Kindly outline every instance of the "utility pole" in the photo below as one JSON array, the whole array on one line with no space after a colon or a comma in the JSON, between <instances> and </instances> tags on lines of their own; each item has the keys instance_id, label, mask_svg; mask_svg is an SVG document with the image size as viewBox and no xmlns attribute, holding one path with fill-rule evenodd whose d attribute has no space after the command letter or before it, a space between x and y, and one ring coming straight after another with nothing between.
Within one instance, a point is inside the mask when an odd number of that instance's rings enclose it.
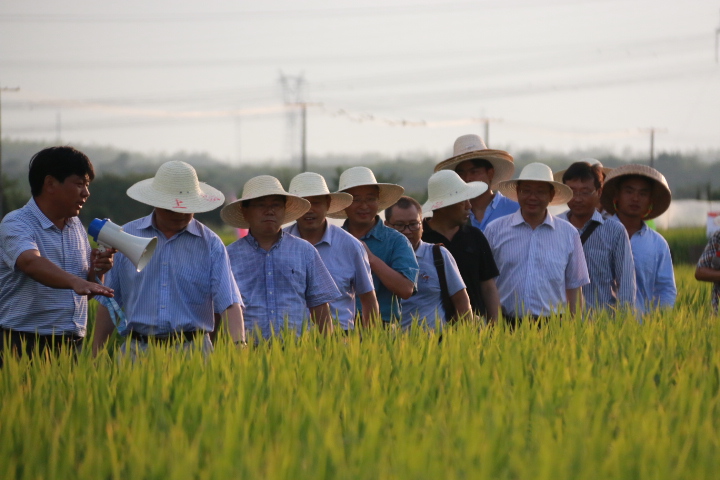
<instances>
[{"instance_id":1,"label":"utility pole","mask_svg":"<svg viewBox=\"0 0 720 480\"><path fill-rule=\"evenodd\" d=\"M295 76L287 75L280 71L279 82L282 88L284 102L286 106L297 105L303 103L303 89L305 84L305 80L303 74ZM291 160L294 160L297 146L297 120L298 112L294 109L288 109L286 115L286 147L290 153Z\"/></svg>"},{"instance_id":2,"label":"utility pole","mask_svg":"<svg viewBox=\"0 0 720 480\"><path fill-rule=\"evenodd\" d=\"M313 103L301 102L294 104L300 108L301 116L301 173L306 172L307 170L307 154L306 150L307 144L307 106L322 106L322 103Z\"/></svg>"},{"instance_id":3,"label":"utility pole","mask_svg":"<svg viewBox=\"0 0 720 480\"><path fill-rule=\"evenodd\" d=\"M716 33L715 42L715 49L716 63L720 63L720 26L717 27L715 33Z\"/></svg>"},{"instance_id":4,"label":"utility pole","mask_svg":"<svg viewBox=\"0 0 720 480\"><path fill-rule=\"evenodd\" d=\"M5 194L4 189L4 183L2 173L2 127L1 120L2 116L1 111L1 95L0 98L0 219L4 217L4 198ZM11 88L9 87L0 87L0 96L3 91L15 92L21 89L18 87Z\"/></svg>"},{"instance_id":5,"label":"utility pole","mask_svg":"<svg viewBox=\"0 0 720 480\"><path fill-rule=\"evenodd\" d=\"M648 129L642 129L641 131L646 133L649 132L650 134L650 151L649 166L654 169L654 141L656 132L661 133L667 132L667 129L659 129L652 127Z\"/></svg>"},{"instance_id":6,"label":"utility pole","mask_svg":"<svg viewBox=\"0 0 720 480\"><path fill-rule=\"evenodd\" d=\"M483 139L485 143L485 144L489 149L489 139L490 123L493 122L498 122L503 120L496 118L481 117L479 120L480 123L484 124L484 135Z\"/></svg>"}]
</instances>

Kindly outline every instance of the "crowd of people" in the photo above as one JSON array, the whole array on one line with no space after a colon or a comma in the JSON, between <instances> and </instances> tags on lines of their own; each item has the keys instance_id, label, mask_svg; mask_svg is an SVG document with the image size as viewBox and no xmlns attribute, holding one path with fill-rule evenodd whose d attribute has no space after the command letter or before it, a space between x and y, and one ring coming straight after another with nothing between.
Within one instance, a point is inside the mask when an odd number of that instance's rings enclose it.
<instances>
[{"instance_id":1,"label":"crowd of people","mask_svg":"<svg viewBox=\"0 0 720 480\"><path fill-rule=\"evenodd\" d=\"M0 224L0 328L4 352L10 349L21 355L61 347L80 348L86 333L88 297L99 301L92 347L97 354L116 329L126 338L120 352L134 358L154 345L171 343L178 349L200 344L204 352L211 353L217 332L223 329L237 346L311 328L330 334L335 328L349 335L356 327L406 329L415 324L432 331L457 322L474 322L481 326L504 322L514 329L521 321L542 324L551 316L586 318L599 311L632 311L639 322L652 309L673 307L677 293L668 243L645 223L668 209L672 195L663 174L645 165L625 165L611 170L592 159L581 160L554 174L546 164L530 163L516 177L513 157L505 151L489 149L476 134L457 138L451 157L437 164L428 182L428 199L423 206L399 185L377 182L372 170L361 166L346 169L339 178L338 192L331 192L321 174L306 172L293 177L287 192L276 178L262 174L245 182L240 199L227 204L222 192L200 181L192 165L179 161L166 162L153 176L128 188L128 197L154 208L151 214L123 225L124 232L142 238L158 237L155 252L141 273L122 252L92 249L78 215L88 197L95 170L87 156L72 147L52 147L35 154L29 166L32 197L25 206L6 215ZM249 232L226 247L214 232L194 218L194 214L222 207L221 220ZM720 272L711 265L720 247L720 233L712 239L698 265L697 279L715 282L713 303L720 297ZM547 211L550 205L568 205L565 212L556 216Z\"/></svg>"}]
</instances>

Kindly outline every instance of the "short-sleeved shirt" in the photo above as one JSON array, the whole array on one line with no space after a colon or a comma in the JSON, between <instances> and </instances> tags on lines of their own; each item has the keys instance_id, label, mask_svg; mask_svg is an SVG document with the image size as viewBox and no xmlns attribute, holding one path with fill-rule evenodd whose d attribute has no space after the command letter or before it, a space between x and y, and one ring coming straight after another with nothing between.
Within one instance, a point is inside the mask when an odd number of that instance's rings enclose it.
<instances>
[{"instance_id":1,"label":"short-sleeved shirt","mask_svg":"<svg viewBox=\"0 0 720 480\"><path fill-rule=\"evenodd\" d=\"M90 265L91 250L84 227L77 217L70 218L62 230L43 214L33 198L25 206L6 215L0 224L1 261L0 266L0 327L13 330L43 335L66 334L86 336L88 296L77 295L72 289L54 289L37 282L15 267L17 260L24 251L37 250L45 258L70 274L86 279Z\"/></svg>"},{"instance_id":2,"label":"short-sleeved shirt","mask_svg":"<svg viewBox=\"0 0 720 480\"><path fill-rule=\"evenodd\" d=\"M402 301L402 315L401 326L405 329L409 328L414 320L432 329L437 327L436 321L439 317L443 323L448 321L442 300L440 283L435 264L433 250L434 245L421 241L417 250L415 251L419 267L417 293L408 299ZM451 296L464 289L465 285L463 281L454 258L446 248L440 247L444 265L444 269L449 295Z\"/></svg>"},{"instance_id":3,"label":"short-sleeved shirt","mask_svg":"<svg viewBox=\"0 0 720 480\"><path fill-rule=\"evenodd\" d=\"M248 332L260 332L265 339L270 338L273 334L280 335L287 321L288 327L299 335L302 331L304 321L308 318L307 312L310 308L331 302L339 297L340 293L317 251L309 242L281 231L279 240L267 251L260 247L251 232L227 247L233 273L239 287L245 307L244 314L245 325Z\"/></svg>"},{"instance_id":4,"label":"short-sleeved shirt","mask_svg":"<svg viewBox=\"0 0 720 480\"><path fill-rule=\"evenodd\" d=\"M326 222L326 229L321 240L314 245L340 292L340 297L330 303L331 314L339 321L340 327L344 330L353 329L356 315L356 294L361 295L374 290L372 275L366 251L360 241L338 226ZM300 233L296 223L285 229L285 232L300 238Z\"/></svg>"},{"instance_id":5,"label":"short-sleeved shirt","mask_svg":"<svg viewBox=\"0 0 720 480\"><path fill-rule=\"evenodd\" d=\"M519 203L504 196L499 192L495 192L495 196L486 209L482 221L479 222L471 210L470 215L470 224L484 232L487 225L492 221L515 212L519 209Z\"/></svg>"},{"instance_id":6,"label":"short-sleeved shirt","mask_svg":"<svg viewBox=\"0 0 720 480\"><path fill-rule=\"evenodd\" d=\"M634 259L637 289L636 302L636 307L640 313L644 313L653 308L661 307L672 308L676 299L677 291L675 283L673 266L669 247L663 236L651 229L643 222L642 228L631 236L630 241ZM621 222L617 217L612 216L611 221Z\"/></svg>"},{"instance_id":7,"label":"short-sleeved shirt","mask_svg":"<svg viewBox=\"0 0 720 480\"><path fill-rule=\"evenodd\" d=\"M617 307L623 305L634 307L636 300L636 289L635 270L630 242L626 230L623 225L618 222L607 222L599 211L595 211L590 219L578 232L581 236L593 222L598 224L583 245L583 248L591 283L582 287L585 304L590 308L597 308L604 309ZM557 216L558 218L568 221L569 210Z\"/></svg>"},{"instance_id":8,"label":"short-sleeved shirt","mask_svg":"<svg viewBox=\"0 0 720 480\"><path fill-rule=\"evenodd\" d=\"M106 285L115 290L115 299L125 312L128 323L128 330L144 335L166 336L174 332L213 331L215 323L214 314L223 312L234 303L242 305L239 291L231 271L228 255L220 238L206 226L194 219L181 231L169 238L155 227L152 213L148 216L132 221L122 227L126 233L144 238L157 237L158 242L153 256L141 272L137 272L131 261L121 253L115 255L114 265L106 277Z\"/></svg>"},{"instance_id":9,"label":"short-sleeved shirt","mask_svg":"<svg viewBox=\"0 0 720 480\"><path fill-rule=\"evenodd\" d=\"M423 223L423 231L422 240L429 243L441 243L447 248L454 258L466 287L473 311L487 317L487 313L482 293L481 284L498 276L499 271L491 249L487 239L483 232L476 228L468 225L462 225L451 240L431 228L427 218Z\"/></svg>"},{"instance_id":10,"label":"short-sleeved shirt","mask_svg":"<svg viewBox=\"0 0 720 480\"><path fill-rule=\"evenodd\" d=\"M506 313L513 316L521 316L525 314L545 316L562 310L567 302L566 290L580 288L590 282L583 250L577 229L567 222L547 213L543 222L534 229L525 221L520 210L515 213L499 219L491 223L485 231L500 270L497 286L501 304Z\"/></svg>"},{"instance_id":11,"label":"short-sleeved shirt","mask_svg":"<svg viewBox=\"0 0 720 480\"><path fill-rule=\"evenodd\" d=\"M705 248L697 264L697 268L708 268L713 269L712 262L713 258L715 258L718 251L720 251L720 230L717 230L712 236ZM712 305L715 311L717 311L720 297L720 282L713 282L712 293Z\"/></svg>"},{"instance_id":12,"label":"short-sleeved shirt","mask_svg":"<svg viewBox=\"0 0 720 480\"><path fill-rule=\"evenodd\" d=\"M360 239L367 245L371 252L391 268L409 279L416 286L417 282L418 268L416 257L409 241L405 236L394 229L386 226L377 215L375 219L376 224L367 234ZM373 281L375 288L381 316L384 322L400 321L401 316L401 308L399 300L382 282L373 272ZM348 220L343 225L343 229L348 230ZM359 311L360 309L359 301L355 302Z\"/></svg>"}]
</instances>

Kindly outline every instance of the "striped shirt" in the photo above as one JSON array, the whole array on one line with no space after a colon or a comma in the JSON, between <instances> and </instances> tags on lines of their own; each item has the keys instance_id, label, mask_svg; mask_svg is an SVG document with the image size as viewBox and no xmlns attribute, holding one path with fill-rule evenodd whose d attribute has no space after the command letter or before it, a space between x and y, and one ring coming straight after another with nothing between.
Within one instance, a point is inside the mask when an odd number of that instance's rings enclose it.
<instances>
[{"instance_id":1,"label":"striped shirt","mask_svg":"<svg viewBox=\"0 0 720 480\"><path fill-rule=\"evenodd\" d=\"M637 289L636 302L636 308L641 314L653 308L662 307L673 308L677 293L671 256L668 244L660 234L651 229L643 222L642 228L631 237L630 241L634 259ZM611 221L620 222L617 217L613 216Z\"/></svg>"},{"instance_id":2,"label":"striped shirt","mask_svg":"<svg viewBox=\"0 0 720 480\"><path fill-rule=\"evenodd\" d=\"M586 241L583 248L591 283L582 288L586 305L590 308L604 308L617 307L624 304L634 308L636 297L636 290L635 269L632 252L626 229L617 222L607 222L599 211L595 211L592 217L578 232L581 236L592 223L599 224ZM567 222L569 210L557 216Z\"/></svg>"},{"instance_id":3,"label":"striped shirt","mask_svg":"<svg viewBox=\"0 0 720 480\"><path fill-rule=\"evenodd\" d=\"M77 217L70 218L62 230L58 228L40 210L33 198L25 206L6 215L0 224L1 261L0 266L0 327L30 333L35 332L42 335L63 334L86 335L88 297L79 295L70 289L55 289L40 284L15 267L17 259L24 251L35 250L66 272L86 279L90 265L90 247L84 227Z\"/></svg>"},{"instance_id":4,"label":"striped shirt","mask_svg":"<svg viewBox=\"0 0 720 480\"><path fill-rule=\"evenodd\" d=\"M242 304L237 286L233 278L227 253L220 238L203 224L193 219L185 229L169 238L157 229L151 214L122 226L126 233L145 238L157 237L158 243L152 258L139 274L130 260L121 253L115 255L114 266L106 277L106 285L115 290L115 299L125 312L128 320L128 329L143 335L165 336L173 332L198 330L213 331L215 323L214 314L223 312L234 303Z\"/></svg>"},{"instance_id":5,"label":"striped shirt","mask_svg":"<svg viewBox=\"0 0 720 480\"><path fill-rule=\"evenodd\" d=\"M342 329L349 330L354 328L356 313L356 294L360 295L374 291L372 275L366 250L360 241L338 226L326 222L326 229L322 238L315 246L338 289L341 296L330 303L330 309L333 316L337 318ZM285 232L300 238L300 233L296 223L286 228Z\"/></svg>"},{"instance_id":6,"label":"striped shirt","mask_svg":"<svg viewBox=\"0 0 720 480\"><path fill-rule=\"evenodd\" d=\"M720 230L717 230L712 236L705 248L697 264L697 268L708 268L713 269L712 263L712 259L716 257L716 252L720 251ZM720 298L720 282L713 282L712 293L712 306L717 313L718 307L718 301Z\"/></svg>"},{"instance_id":7,"label":"striped shirt","mask_svg":"<svg viewBox=\"0 0 720 480\"><path fill-rule=\"evenodd\" d=\"M233 243L227 247L233 273L240 289L245 306L244 315L246 330L259 332L266 339L283 331L286 320L290 329L300 335L309 308L328 303L338 298L340 294L318 252L310 243L281 231L279 240L267 251L261 248L251 233Z\"/></svg>"},{"instance_id":8,"label":"striped shirt","mask_svg":"<svg viewBox=\"0 0 720 480\"><path fill-rule=\"evenodd\" d=\"M447 322L445 311L443 306L439 279L434 261L433 244L422 241L415 252L419 267L417 293L406 300L402 300L402 314L401 325L403 329L409 328L414 320L432 329L437 328L436 319L440 318L443 323ZM450 297L459 291L465 289L465 285L461 276L454 258L445 247L439 247L443 258L445 275Z\"/></svg>"},{"instance_id":9,"label":"striped shirt","mask_svg":"<svg viewBox=\"0 0 720 480\"><path fill-rule=\"evenodd\" d=\"M508 315L521 316L527 313L540 316L562 311L567 301L566 290L579 288L589 283L588 271L579 235L576 229L566 221L556 218L548 212L542 224L533 229L523 218L519 209L517 212L494 221L487 228L485 232L500 272L497 282L501 305Z\"/></svg>"},{"instance_id":10,"label":"striped shirt","mask_svg":"<svg viewBox=\"0 0 720 480\"><path fill-rule=\"evenodd\" d=\"M470 216L471 225L483 231L491 221L516 212L519 208L519 203L504 196L499 192L495 192L494 198L486 208L482 221L478 221L471 209Z\"/></svg>"}]
</instances>

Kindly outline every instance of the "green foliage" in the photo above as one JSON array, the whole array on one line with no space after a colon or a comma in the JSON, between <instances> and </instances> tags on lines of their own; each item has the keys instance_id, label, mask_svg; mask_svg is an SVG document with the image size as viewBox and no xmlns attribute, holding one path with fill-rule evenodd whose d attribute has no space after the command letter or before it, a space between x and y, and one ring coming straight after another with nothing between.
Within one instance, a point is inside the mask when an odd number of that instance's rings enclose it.
<instances>
[{"instance_id":1,"label":"green foliage","mask_svg":"<svg viewBox=\"0 0 720 480\"><path fill-rule=\"evenodd\" d=\"M677 271L680 295L675 310L649 315L641 325L626 312L614 320L603 314L589 321L553 321L541 330L526 324L514 333L500 328L480 332L468 325L446 332L442 342L418 330L402 335L381 328L359 336L324 338L312 332L294 341L238 350L223 340L206 360L199 351L181 352L157 347L135 364L104 353L94 360L85 351L75 363L67 354L52 362L11 360L0 373L0 479L66 478L193 478L411 478L546 479L615 478L690 479L716 478L720 456L720 324L709 310L709 287L693 281L691 266Z\"/></svg>"},{"instance_id":2,"label":"green foliage","mask_svg":"<svg viewBox=\"0 0 720 480\"><path fill-rule=\"evenodd\" d=\"M679 228L660 231L660 232L666 240L671 250L674 264L687 264L696 265L703 250L707 242L705 227L698 227L694 228Z\"/></svg>"}]
</instances>

